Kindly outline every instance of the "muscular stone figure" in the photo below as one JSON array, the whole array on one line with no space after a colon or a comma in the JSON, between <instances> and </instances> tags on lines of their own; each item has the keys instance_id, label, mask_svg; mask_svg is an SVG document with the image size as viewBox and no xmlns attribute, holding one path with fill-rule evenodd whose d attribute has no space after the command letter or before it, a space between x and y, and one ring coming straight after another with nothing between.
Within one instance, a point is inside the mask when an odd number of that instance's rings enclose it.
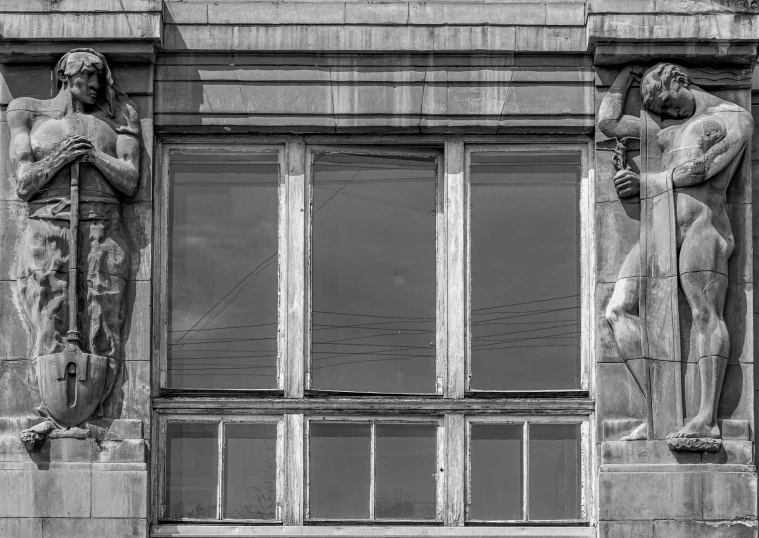
<instances>
[{"instance_id":1,"label":"muscular stone figure","mask_svg":"<svg viewBox=\"0 0 759 538\"><path fill-rule=\"evenodd\" d=\"M674 190L677 252L679 283L692 313L692 341L698 359L701 382L700 407L698 413L671 437L718 438L717 410L730 344L723 313L728 283L728 260L734 248L734 241L727 213L726 190L748 146L753 128L752 116L741 107L709 94L691 82L685 70L676 65L661 63L644 73L642 68L628 66L620 72L600 106L598 128L609 137L641 137L641 118L622 114L625 97L634 77L642 75L641 92L644 108L674 121L659 132L657 141L662 153L661 179ZM613 331L621 354L640 388L646 393L643 370L645 366L641 343L641 322L638 316L639 300L640 246L637 242L622 265L617 283L606 312L607 320ZM620 198L632 198L640 195L640 177L632 171L623 169L614 176L614 185ZM649 434L645 423L626 436L622 440L647 439Z\"/></svg>"},{"instance_id":2,"label":"muscular stone figure","mask_svg":"<svg viewBox=\"0 0 759 538\"><path fill-rule=\"evenodd\" d=\"M129 261L129 250L120 219L120 197L135 194L139 179L140 127L138 116L123 93L114 88L109 66L101 55L90 49L74 49L62 57L55 68L60 90L54 99L17 98L8 105L7 114L11 134L10 162L17 181L17 195L28 203L28 222L19 242L16 263L16 296L32 338L32 357L60 352L64 347L68 325L67 272L69 263L77 263L79 270L78 310L83 346L88 352L118 360L124 316L124 293ZM79 260L69 260L70 164L80 160L80 197Z\"/></svg>"}]
</instances>

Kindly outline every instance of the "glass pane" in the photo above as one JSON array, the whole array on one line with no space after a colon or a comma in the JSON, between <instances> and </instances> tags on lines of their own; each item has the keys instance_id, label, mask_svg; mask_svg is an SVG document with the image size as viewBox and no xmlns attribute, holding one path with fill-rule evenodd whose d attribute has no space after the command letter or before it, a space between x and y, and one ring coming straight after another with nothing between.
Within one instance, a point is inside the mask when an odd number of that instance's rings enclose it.
<instances>
[{"instance_id":1,"label":"glass pane","mask_svg":"<svg viewBox=\"0 0 759 538\"><path fill-rule=\"evenodd\" d=\"M167 517L171 519L188 518L217 519L218 424L196 424L168 423L167 428L167 496L166 505L168 510Z\"/></svg>"},{"instance_id":2,"label":"glass pane","mask_svg":"<svg viewBox=\"0 0 759 538\"><path fill-rule=\"evenodd\" d=\"M523 520L523 463L522 452L523 442L521 425L486 424L471 424L470 454L471 461L470 494L471 502L468 512L468 518L472 520Z\"/></svg>"},{"instance_id":3,"label":"glass pane","mask_svg":"<svg viewBox=\"0 0 759 538\"><path fill-rule=\"evenodd\" d=\"M529 494L530 520L547 520L580 519L580 425L530 425Z\"/></svg>"},{"instance_id":4,"label":"glass pane","mask_svg":"<svg viewBox=\"0 0 759 538\"><path fill-rule=\"evenodd\" d=\"M276 448L277 428L275 424L226 424L225 429L225 475L224 519L276 519Z\"/></svg>"},{"instance_id":5,"label":"glass pane","mask_svg":"<svg viewBox=\"0 0 759 538\"><path fill-rule=\"evenodd\" d=\"M353 519L369 519L370 463L370 450L371 425L365 424L311 423L310 454L310 518Z\"/></svg>"},{"instance_id":6,"label":"glass pane","mask_svg":"<svg viewBox=\"0 0 759 538\"><path fill-rule=\"evenodd\" d=\"M276 154L265 155L171 156L171 169L169 271L170 291L168 354L168 380L171 388L254 389L276 388L277 294L277 277L278 167Z\"/></svg>"},{"instance_id":7,"label":"glass pane","mask_svg":"<svg viewBox=\"0 0 759 538\"><path fill-rule=\"evenodd\" d=\"M423 425L376 424L376 486L375 517L390 519L436 519L436 478L437 474L436 437L437 426L431 424Z\"/></svg>"},{"instance_id":8,"label":"glass pane","mask_svg":"<svg viewBox=\"0 0 759 538\"><path fill-rule=\"evenodd\" d=\"M471 388L481 390L578 389L580 380L579 349L579 277L579 203L580 157L563 156L485 155L474 153L471 157L471 290L472 366Z\"/></svg>"},{"instance_id":9,"label":"glass pane","mask_svg":"<svg viewBox=\"0 0 759 538\"><path fill-rule=\"evenodd\" d=\"M315 156L313 168L314 181L313 252L313 336L312 341L313 389L397 393L433 393L435 389L435 247L436 160L432 158L390 157L324 154Z\"/></svg>"}]
</instances>

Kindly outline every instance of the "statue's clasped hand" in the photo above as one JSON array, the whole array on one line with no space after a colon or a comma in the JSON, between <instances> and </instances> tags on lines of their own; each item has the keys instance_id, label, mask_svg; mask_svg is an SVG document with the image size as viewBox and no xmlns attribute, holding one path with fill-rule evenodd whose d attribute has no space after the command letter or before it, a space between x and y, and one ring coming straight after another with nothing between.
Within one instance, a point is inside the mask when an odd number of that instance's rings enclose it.
<instances>
[{"instance_id":1,"label":"statue's clasped hand","mask_svg":"<svg viewBox=\"0 0 759 538\"><path fill-rule=\"evenodd\" d=\"M80 135L72 135L61 142L58 147L58 152L64 160L64 165L75 161L88 162L92 155L94 149L91 141L85 137Z\"/></svg>"},{"instance_id":2,"label":"statue's clasped hand","mask_svg":"<svg viewBox=\"0 0 759 538\"><path fill-rule=\"evenodd\" d=\"M638 174L628 169L622 169L616 173L613 179L616 191L620 198L628 198L638 196L640 192L640 179Z\"/></svg>"}]
</instances>

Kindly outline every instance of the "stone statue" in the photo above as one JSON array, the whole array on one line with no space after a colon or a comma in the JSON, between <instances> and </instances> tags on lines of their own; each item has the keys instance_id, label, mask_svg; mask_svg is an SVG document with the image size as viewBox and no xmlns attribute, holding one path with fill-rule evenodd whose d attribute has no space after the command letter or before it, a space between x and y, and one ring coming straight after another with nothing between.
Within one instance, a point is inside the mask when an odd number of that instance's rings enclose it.
<instances>
[{"instance_id":1,"label":"stone statue","mask_svg":"<svg viewBox=\"0 0 759 538\"><path fill-rule=\"evenodd\" d=\"M728 260L734 249L734 240L727 212L726 191L749 145L753 126L751 114L741 107L710 94L693 84L686 70L674 64L661 63L647 70L638 66L625 66L616 78L600 107L598 127L605 135L619 139L641 138L641 173L637 174L628 167L615 162L618 171L613 179L618 196L625 202L640 196L641 222L640 238L623 262L606 314L621 355L645 398L648 408L648 419L621 440L654 439L652 418L667 386L680 389L680 355L678 283L692 315L691 352L697 357L700 376L700 407L697 414L683 425L681 393L673 400L679 408L678 429L666 435L673 450L717 450L721 436L717 423L717 411L730 345L729 335L723 317L728 281ZM641 117L623 115L626 93L635 79L639 79L642 102ZM671 383L652 386L654 370L660 371L665 360L677 367Z\"/></svg>"},{"instance_id":2,"label":"stone statue","mask_svg":"<svg viewBox=\"0 0 759 538\"><path fill-rule=\"evenodd\" d=\"M102 416L102 405L113 387L120 363L125 288L130 255L120 216L121 198L135 194L139 180L140 146L140 121L126 95L114 87L111 71L104 57L91 49L74 49L63 56L55 68L60 93L53 99L16 98L8 105L7 116L11 134L9 155L19 197L28 203L28 222L18 244L16 256L16 298L32 341L31 355L37 362L37 372L43 403L40 410L46 421L21 434L26 444L37 445L54 429L77 427L97 410ZM72 260L71 249L79 254Z\"/></svg>"}]
</instances>

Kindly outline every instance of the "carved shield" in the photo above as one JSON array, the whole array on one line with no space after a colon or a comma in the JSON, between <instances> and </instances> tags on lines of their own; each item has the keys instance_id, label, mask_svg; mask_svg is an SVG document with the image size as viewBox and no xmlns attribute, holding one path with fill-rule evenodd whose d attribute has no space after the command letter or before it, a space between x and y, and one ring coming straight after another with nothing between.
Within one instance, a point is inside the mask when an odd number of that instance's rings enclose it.
<instances>
[{"instance_id":1,"label":"carved shield","mask_svg":"<svg viewBox=\"0 0 759 538\"><path fill-rule=\"evenodd\" d=\"M69 350L59 353L41 356L36 359L39 385L43 402L53 420L63 427L76 427L92 416L104 396L111 360L105 357L85 353L78 350L74 351Z\"/></svg>"}]
</instances>

